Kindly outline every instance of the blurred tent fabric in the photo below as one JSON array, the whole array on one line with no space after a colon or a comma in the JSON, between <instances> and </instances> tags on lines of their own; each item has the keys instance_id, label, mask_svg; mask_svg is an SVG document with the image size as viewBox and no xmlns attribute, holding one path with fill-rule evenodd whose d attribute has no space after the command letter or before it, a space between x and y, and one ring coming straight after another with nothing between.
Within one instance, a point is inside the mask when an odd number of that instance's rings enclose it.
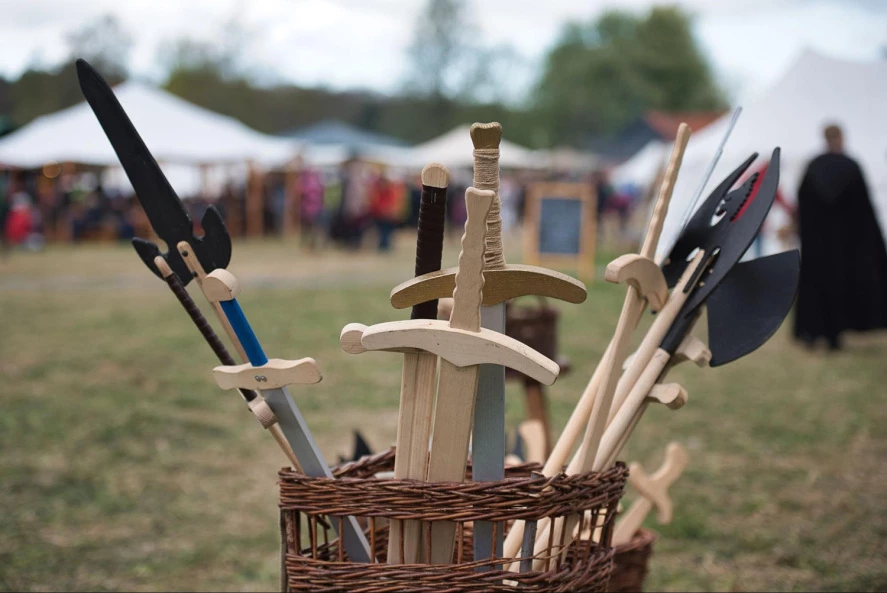
<instances>
[{"instance_id":1,"label":"blurred tent fabric","mask_svg":"<svg viewBox=\"0 0 887 593\"><path fill-rule=\"evenodd\" d=\"M665 165L669 150L669 144L659 140L650 140L642 149L626 162L613 169L610 175L611 182L615 185L632 185L645 188L655 180L660 170Z\"/></svg>"},{"instance_id":2,"label":"blurred tent fabric","mask_svg":"<svg viewBox=\"0 0 887 593\"><path fill-rule=\"evenodd\" d=\"M538 161L538 166L542 166L553 171L568 172L578 174L590 173L596 169L600 164L598 156L593 153L581 151L570 147L560 146L547 150L543 149L534 151L534 158Z\"/></svg>"},{"instance_id":3,"label":"blurred tent fabric","mask_svg":"<svg viewBox=\"0 0 887 593\"><path fill-rule=\"evenodd\" d=\"M343 121L335 119L327 119L311 125L282 132L278 136L288 138L315 145L337 145L359 149L367 147L388 146L407 146L406 142L396 137L370 131L355 127Z\"/></svg>"},{"instance_id":4,"label":"blurred tent fabric","mask_svg":"<svg viewBox=\"0 0 887 593\"><path fill-rule=\"evenodd\" d=\"M623 127L615 136L599 138L591 137L587 143L588 147L598 153L602 159L614 164L622 164L636 155L652 141L674 142L680 122L686 122L695 133L722 117L723 112L711 111L689 112L669 112L652 110L644 113Z\"/></svg>"},{"instance_id":5,"label":"blurred tent fabric","mask_svg":"<svg viewBox=\"0 0 887 593\"><path fill-rule=\"evenodd\" d=\"M197 106L160 89L130 80L114 88L116 95L153 155L158 161L185 164L214 164L253 161L260 165L278 166L293 158L298 151L300 145L295 141L259 133L234 118L222 115ZM84 102L41 118L0 139L0 165L35 169L49 162L70 162L92 165L110 166L118 164L118 159L88 104Z\"/></svg>"},{"instance_id":6,"label":"blurred tent fabric","mask_svg":"<svg viewBox=\"0 0 887 593\"><path fill-rule=\"evenodd\" d=\"M473 147L470 135L470 126L466 124L455 127L450 131L438 137L413 147L409 155L409 161L402 164L421 167L430 162L436 161L452 169L461 168L469 168L473 166ZM544 168L546 164L538 159L534 151L503 139L500 144L500 166L506 168Z\"/></svg>"},{"instance_id":7,"label":"blurred tent fabric","mask_svg":"<svg viewBox=\"0 0 887 593\"><path fill-rule=\"evenodd\" d=\"M731 171L755 151L759 153L758 159L752 166L752 170L766 163L774 147L782 147L780 187L787 200L794 204L798 187L810 159L826 150L822 131L827 124L836 123L844 129L846 153L859 162L864 171L883 232L887 225L887 61L857 62L829 57L806 50L779 80L758 99L747 102L720 160L703 193L703 198ZM730 113L692 136L686 151L660 242L660 252L670 246L679 231L679 223L729 123ZM775 224L766 224L764 254L781 250L774 235L785 215L775 206L771 216Z\"/></svg>"},{"instance_id":8,"label":"blurred tent fabric","mask_svg":"<svg viewBox=\"0 0 887 593\"><path fill-rule=\"evenodd\" d=\"M301 152L304 163L322 167L337 166L352 156L358 156L364 159L386 165L397 166L410 163L410 149L406 142L398 138L358 128L340 120L331 119L321 121L308 126L284 132L278 135L298 142L304 146Z\"/></svg>"}]
</instances>

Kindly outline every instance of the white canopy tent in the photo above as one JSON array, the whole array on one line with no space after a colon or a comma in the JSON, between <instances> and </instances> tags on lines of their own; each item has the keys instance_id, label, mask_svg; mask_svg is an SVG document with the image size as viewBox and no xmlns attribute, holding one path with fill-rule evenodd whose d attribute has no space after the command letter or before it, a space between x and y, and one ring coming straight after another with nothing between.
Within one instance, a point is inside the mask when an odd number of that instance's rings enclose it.
<instances>
[{"instance_id":1,"label":"white canopy tent","mask_svg":"<svg viewBox=\"0 0 887 593\"><path fill-rule=\"evenodd\" d=\"M731 171L755 151L760 155L753 168L767 161L774 147L781 147L781 164L780 187L787 200L793 202L807 163L816 155L824 151L823 128L830 123L836 123L844 129L847 154L859 161L866 175L874 206L883 229L887 228L887 61L863 63L831 58L808 51L803 54L780 80L761 97L746 104L715 171L703 194L703 198ZM729 114L692 136L687 148L660 242L660 251L670 246L679 231L680 220L687 209L708 164L724 134L730 118ZM780 250L773 236L784 215L774 206L765 242L765 254Z\"/></svg>"},{"instance_id":2,"label":"white canopy tent","mask_svg":"<svg viewBox=\"0 0 887 593\"><path fill-rule=\"evenodd\" d=\"M472 144L469 125L461 125L436 138L413 147L408 156L412 166L420 167L430 162L439 162L452 169L473 167ZM545 165L535 156L533 151L503 139L500 144L500 166L508 168L538 168Z\"/></svg>"},{"instance_id":3,"label":"white canopy tent","mask_svg":"<svg viewBox=\"0 0 887 593\"><path fill-rule=\"evenodd\" d=\"M158 161L185 164L214 164L253 161L260 165L276 165L286 162L298 152L299 144L289 140L259 133L234 118L222 115L197 106L157 88L131 81L119 85L115 90L116 95L151 152ZM69 162L110 166L118 164L117 157L88 104L85 102L40 118L0 140L0 165L28 168L35 168L51 162Z\"/></svg>"}]
</instances>

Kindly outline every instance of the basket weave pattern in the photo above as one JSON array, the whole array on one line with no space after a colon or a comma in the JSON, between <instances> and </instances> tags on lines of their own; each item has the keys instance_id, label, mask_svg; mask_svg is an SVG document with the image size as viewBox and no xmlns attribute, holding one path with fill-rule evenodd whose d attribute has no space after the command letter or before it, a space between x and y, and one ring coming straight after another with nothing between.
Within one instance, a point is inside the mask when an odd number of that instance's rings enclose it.
<instances>
[{"instance_id":1,"label":"basket weave pattern","mask_svg":"<svg viewBox=\"0 0 887 593\"><path fill-rule=\"evenodd\" d=\"M336 468L335 479L313 479L284 468L279 474L282 537L285 547L285 582L289 591L353 591L363 593L487 591L606 591L614 553L609 544L612 534L612 520L627 477L627 469L621 463L604 473L546 478L537 472L540 466L526 465L507 469L505 481L481 483L424 483L411 480L378 479L373 477L378 471L390 471L393 466L393 450ZM562 517L574 514L584 516L601 528L601 545L574 541L549 571L507 572L500 558L473 562L472 521L485 520L508 526L516 520L527 520L528 526L544 517ZM453 565L409 564L386 564L388 525L391 520L454 521L458 526ZM373 564L350 562L330 523L341 528L341 516L354 515L364 527L374 556ZM549 542L549 550L561 549L564 542ZM425 537L425 555L430 554L431 536ZM548 549L537 557L552 557Z\"/></svg>"}]
</instances>

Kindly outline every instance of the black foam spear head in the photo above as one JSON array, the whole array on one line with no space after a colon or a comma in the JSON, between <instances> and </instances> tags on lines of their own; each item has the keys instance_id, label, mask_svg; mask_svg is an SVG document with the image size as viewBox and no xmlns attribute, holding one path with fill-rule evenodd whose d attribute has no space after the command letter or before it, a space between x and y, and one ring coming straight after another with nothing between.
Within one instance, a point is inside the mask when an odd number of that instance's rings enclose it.
<instances>
[{"instance_id":1,"label":"black foam spear head","mask_svg":"<svg viewBox=\"0 0 887 593\"><path fill-rule=\"evenodd\" d=\"M207 272L228 266L231 255L231 240L221 215L215 207L209 206L200 221L205 234L200 238L194 234L193 223L182 201L177 195L104 78L84 60L78 59L76 65L81 89L117 155L156 234L166 243L167 253L161 253L155 244L140 238L133 239L133 244L139 256L152 272L162 277L154 262L156 255L161 254L185 286L193 276L176 248L177 243L187 241L201 265Z\"/></svg>"},{"instance_id":2,"label":"black foam spear head","mask_svg":"<svg viewBox=\"0 0 887 593\"><path fill-rule=\"evenodd\" d=\"M753 154L735 170L713 191L688 222L666 259L662 268L668 284L673 287L687 268L689 259L701 250L704 254L703 262L707 262L687 285L693 290L662 343L664 349L673 353L696 319L702 306L706 305L709 322L709 348L712 353L711 366L719 366L752 352L763 344L775 333L790 310L797 291L800 266L799 252L794 250L742 263L738 263L756 237L774 201L778 189L780 149L773 150L765 176L753 196L752 191L757 181L757 174L753 175L737 188L730 190L758 155Z\"/></svg>"}]
</instances>

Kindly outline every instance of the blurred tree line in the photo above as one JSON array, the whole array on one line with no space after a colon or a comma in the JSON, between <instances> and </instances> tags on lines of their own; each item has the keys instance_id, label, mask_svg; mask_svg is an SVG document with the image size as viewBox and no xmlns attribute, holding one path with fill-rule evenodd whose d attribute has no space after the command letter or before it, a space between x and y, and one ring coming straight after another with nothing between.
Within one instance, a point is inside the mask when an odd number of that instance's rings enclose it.
<instances>
[{"instance_id":1,"label":"blurred tree line","mask_svg":"<svg viewBox=\"0 0 887 593\"><path fill-rule=\"evenodd\" d=\"M217 45L186 39L167 42L157 56L167 75L161 86L191 102L234 117L262 132L277 133L332 117L357 126L415 142L427 140L465 122L498 120L506 127L510 139L536 148L567 144L582 148L590 138L610 135L647 110L685 111L723 109L726 99L693 35L690 15L676 7L655 7L644 15L610 10L592 21L567 23L546 57L533 87L522 101L509 100L509 67L518 59L511 48L481 46L463 0L429 0L415 27L410 53L410 67L399 93L390 95L361 90L344 92L286 84L260 84L250 66L242 61L246 41L235 23L228 26ZM73 61L80 56L94 64L112 84L126 79L131 36L109 15L67 37L70 58L55 68L29 68L16 80L0 80L0 113L20 127L37 117L82 101Z\"/></svg>"}]
</instances>

